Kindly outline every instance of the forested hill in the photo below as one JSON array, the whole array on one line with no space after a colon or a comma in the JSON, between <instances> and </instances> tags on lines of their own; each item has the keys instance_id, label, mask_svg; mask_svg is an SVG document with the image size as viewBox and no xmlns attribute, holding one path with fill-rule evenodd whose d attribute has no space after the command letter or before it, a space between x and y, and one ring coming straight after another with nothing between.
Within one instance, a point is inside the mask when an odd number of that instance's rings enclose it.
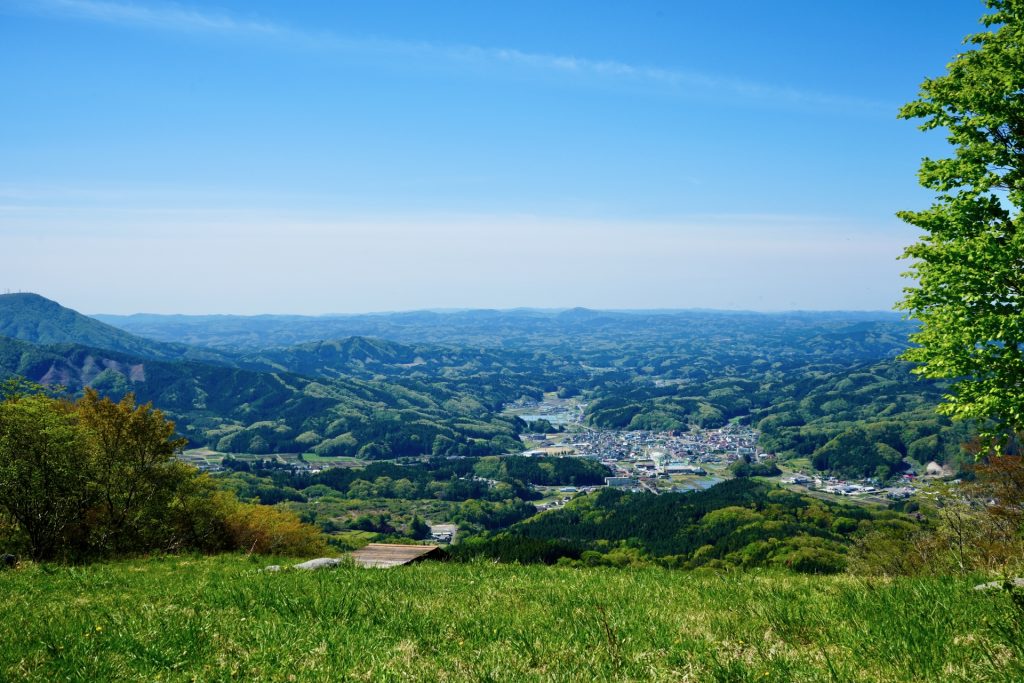
<instances>
[{"instance_id":1,"label":"forested hill","mask_svg":"<svg viewBox=\"0 0 1024 683\"><path fill-rule=\"evenodd\" d=\"M158 341L137 336L63 306L56 302L32 293L0 294L0 336L12 338L43 345L62 344L73 344L127 353L148 358L171 359L188 358L219 362L227 361L224 355L213 350L194 347L183 344Z\"/></svg>"},{"instance_id":2,"label":"forested hill","mask_svg":"<svg viewBox=\"0 0 1024 683\"><path fill-rule=\"evenodd\" d=\"M178 430L193 443L229 452L265 453L314 451L323 455L361 455L368 458L434 453L444 455L483 455L517 449L515 437L522 423L493 415L451 387L436 385L414 388L381 381L342 377L321 381L287 372L266 372L186 360L158 360L73 344L37 345L0 336L0 379L17 375L41 383L65 386L74 393L87 385L116 398L133 391L141 401L151 401L177 422Z\"/></svg>"},{"instance_id":3,"label":"forested hill","mask_svg":"<svg viewBox=\"0 0 1024 683\"><path fill-rule=\"evenodd\" d=\"M538 514L497 533L484 533L465 541L455 551L460 558L485 556L506 561L554 563L564 557L588 564L631 564L656 560L670 566L728 568L782 566L812 573L829 573L844 570L853 532L905 523L898 514L829 503L748 479L733 479L702 491L654 496L611 489L576 498L562 508Z\"/></svg>"},{"instance_id":4,"label":"forested hill","mask_svg":"<svg viewBox=\"0 0 1024 683\"><path fill-rule=\"evenodd\" d=\"M348 367L379 368L394 366L410 367L423 362L414 347L384 340L357 336L344 339L316 341L293 346L265 349L242 357L240 362L247 365L289 370L311 375L338 374Z\"/></svg>"}]
</instances>

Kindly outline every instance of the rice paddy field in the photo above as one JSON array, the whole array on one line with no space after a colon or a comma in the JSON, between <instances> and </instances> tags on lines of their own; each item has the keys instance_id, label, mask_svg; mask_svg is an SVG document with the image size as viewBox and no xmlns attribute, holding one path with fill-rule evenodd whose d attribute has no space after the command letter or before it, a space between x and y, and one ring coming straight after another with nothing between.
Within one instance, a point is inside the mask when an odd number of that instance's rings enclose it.
<instances>
[{"instance_id":1,"label":"rice paddy field","mask_svg":"<svg viewBox=\"0 0 1024 683\"><path fill-rule=\"evenodd\" d=\"M764 573L709 574L653 569L573 568L428 562L384 571L349 567L313 572L262 572L262 566L287 560L228 555L213 557L163 557L77 567L31 565L0 573L0 680L21 681L610 681L1024 681L1024 616L1007 591L974 592L971 588L979 579L873 579Z\"/></svg>"}]
</instances>

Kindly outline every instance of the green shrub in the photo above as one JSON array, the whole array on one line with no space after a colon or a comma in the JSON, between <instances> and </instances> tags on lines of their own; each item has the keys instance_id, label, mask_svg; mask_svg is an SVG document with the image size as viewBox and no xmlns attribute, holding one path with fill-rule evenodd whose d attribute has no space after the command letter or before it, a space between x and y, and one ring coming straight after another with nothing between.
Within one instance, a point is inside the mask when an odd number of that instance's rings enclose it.
<instances>
[{"instance_id":1,"label":"green shrub","mask_svg":"<svg viewBox=\"0 0 1024 683\"><path fill-rule=\"evenodd\" d=\"M89 389L76 403L47 396L40 387L16 382L6 384L5 397L0 403L0 543L39 559L83 560L153 551L241 549L252 552L316 552L325 548L317 530L304 524L291 512L240 503L232 493L217 491L210 480L174 457L185 441L173 438L175 426L149 404L137 406L131 393L117 404ZM289 490L296 497L305 499L297 491Z\"/></svg>"}]
</instances>

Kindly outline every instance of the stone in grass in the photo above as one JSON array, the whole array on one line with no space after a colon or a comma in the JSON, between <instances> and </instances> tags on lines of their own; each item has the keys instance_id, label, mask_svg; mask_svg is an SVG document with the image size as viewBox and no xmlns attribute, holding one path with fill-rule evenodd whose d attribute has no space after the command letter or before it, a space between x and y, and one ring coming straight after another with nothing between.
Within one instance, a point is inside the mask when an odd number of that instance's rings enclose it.
<instances>
[{"instance_id":1,"label":"stone in grass","mask_svg":"<svg viewBox=\"0 0 1024 683\"><path fill-rule=\"evenodd\" d=\"M282 569L280 565L270 565L266 567L265 567L263 571L268 572L278 572Z\"/></svg>"},{"instance_id":2,"label":"stone in grass","mask_svg":"<svg viewBox=\"0 0 1024 683\"><path fill-rule=\"evenodd\" d=\"M336 558L318 558L294 565L293 569L312 570L335 567L341 564L343 560Z\"/></svg>"},{"instance_id":3,"label":"stone in grass","mask_svg":"<svg viewBox=\"0 0 1024 683\"><path fill-rule=\"evenodd\" d=\"M1002 581L992 581L974 586L974 590L985 590L1002 589L1006 582ZM1013 588L1024 588L1024 578L1016 578L1008 581Z\"/></svg>"}]
</instances>

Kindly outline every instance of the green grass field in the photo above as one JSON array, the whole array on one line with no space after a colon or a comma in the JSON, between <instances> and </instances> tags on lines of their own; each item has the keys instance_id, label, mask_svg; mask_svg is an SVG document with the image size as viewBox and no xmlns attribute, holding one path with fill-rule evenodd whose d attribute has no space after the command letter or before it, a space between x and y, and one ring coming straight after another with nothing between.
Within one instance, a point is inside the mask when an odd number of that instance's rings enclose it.
<instances>
[{"instance_id":1,"label":"green grass field","mask_svg":"<svg viewBox=\"0 0 1024 683\"><path fill-rule=\"evenodd\" d=\"M0 680L59 681L157 680L380 681L418 680L527 681L1006 681L1024 681L1024 640L1020 615L1005 592L976 593L970 580L930 579L873 580L766 573L715 575L663 570L578 569L487 564L428 563L388 570L345 568L315 572L261 573L269 559L222 556L139 560L79 567L35 566L0 573Z\"/></svg>"}]
</instances>

